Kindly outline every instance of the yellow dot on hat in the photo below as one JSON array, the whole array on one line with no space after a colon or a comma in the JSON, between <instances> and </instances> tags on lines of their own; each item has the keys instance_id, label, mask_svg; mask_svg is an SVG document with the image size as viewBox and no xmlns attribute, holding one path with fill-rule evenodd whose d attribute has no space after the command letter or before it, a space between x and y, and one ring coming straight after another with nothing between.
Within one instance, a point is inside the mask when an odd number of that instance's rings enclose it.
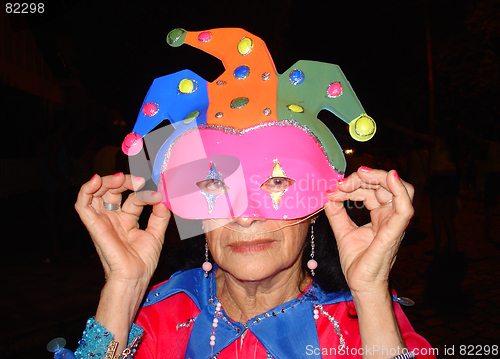
<instances>
[{"instance_id":1,"label":"yellow dot on hat","mask_svg":"<svg viewBox=\"0 0 500 359\"><path fill-rule=\"evenodd\" d=\"M253 43L251 39L247 37L243 37L238 44L238 51L241 55L245 56L249 54L252 50L253 46Z\"/></svg>"},{"instance_id":2,"label":"yellow dot on hat","mask_svg":"<svg viewBox=\"0 0 500 359\"><path fill-rule=\"evenodd\" d=\"M288 110L293 111L291 112L302 113L304 112L304 108L298 105L292 104L291 104L287 106Z\"/></svg>"},{"instance_id":3,"label":"yellow dot on hat","mask_svg":"<svg viewBox=\"0 0 500 359\"><path fill-rule=\"evenodd\" d=\"M195 92L197 89L197 85L196 81L188 79L184 79L182 80L181 80L178 87L179 91L183 94L189 94Z\"/></svg>"}]
</instances>

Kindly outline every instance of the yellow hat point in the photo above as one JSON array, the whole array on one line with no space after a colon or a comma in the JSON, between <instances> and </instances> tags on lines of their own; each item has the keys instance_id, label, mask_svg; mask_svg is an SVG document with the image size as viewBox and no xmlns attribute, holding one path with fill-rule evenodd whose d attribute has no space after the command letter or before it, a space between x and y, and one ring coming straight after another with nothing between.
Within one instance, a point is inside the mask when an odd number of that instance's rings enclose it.
<instances>
[{"instance_id":1,"label":"yellow hat point","mask_svg":"<svg viewBox=\"0 0 500 359\"><path fill-rule=\"evenodd\" d=\"M183 94L189 94L197 90L197 86L196 81L188 79L184 79L180 81L178 88L179 92Z\"/></svg>"},{"instance_id":2,"label":"yellow hat point","mask_svg":"<svg viewBox=\"0 0 500 359\"><path fill-rule=\"evenodd\" d=\"M362 142L370 140L374 135L376 131L376 125L374 120L366 114L363 114L349 123L349 130L351 137L358 141Z\"/></svg>"}]
</instances>

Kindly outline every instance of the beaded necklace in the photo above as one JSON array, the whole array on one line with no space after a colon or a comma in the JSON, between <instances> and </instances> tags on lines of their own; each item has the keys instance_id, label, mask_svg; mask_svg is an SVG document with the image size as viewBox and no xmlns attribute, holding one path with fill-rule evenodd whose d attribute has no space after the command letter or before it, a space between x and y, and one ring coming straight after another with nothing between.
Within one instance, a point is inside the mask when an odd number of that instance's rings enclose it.
<instances>
[{"instance_id":1,"label":"beaded necklace","mask_svg":"<svg viewBox=\"0 0 500 359\"><path fill-rule=\"evenodd\" d=\"M222 311L222 305L218 298L214 295L215 277L215 270L210 272L209 278L210 282L208 303L214 305L215 312L212 324L212 332L210 337L211 355L211 359L216 359L218 354L214 355L214 349L216 338L216 331L220 321L221 320L234 329L238 335L242 332L240 329L233 326L230 319L228 320ZM313 315L315 320L319 320L319 314L326 316L329 321L333 324L336 333L339 339L339 349L345 349L345 341L338 322L334 317L324 309L323 305L316 303L316 298L314 290L317 286L313 281L310 285L308 290L304 292L298 303L301 304L305 301L309 301L312 299L314 303ZM281 313L285 313L289 309L295 308L295 304L291 303L290 304L284 303L283 307L279 311L274 311L270 314L266 312L262 316L258 316L253 320L243 324L245 328L244 334L247 331L249 326L252 326L272 316L275 317ZM272 359L271 354L266 349L267 359Z\"/></svg>"}]
</instances>

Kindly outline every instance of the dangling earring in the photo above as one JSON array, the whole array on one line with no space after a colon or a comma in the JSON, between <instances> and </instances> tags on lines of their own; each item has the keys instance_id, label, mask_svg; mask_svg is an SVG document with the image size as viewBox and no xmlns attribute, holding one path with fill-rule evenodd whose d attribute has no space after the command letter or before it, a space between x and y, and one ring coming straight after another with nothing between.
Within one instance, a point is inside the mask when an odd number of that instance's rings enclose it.
<instances>
[{"instance_id":1,"label":"dangling earring","mask_svg":"<svg viewBox=\"0 0 500 359\"><path fill-rule=\"evenodd\" d=\"M311 253L310 255L311 259L307 262L307 266L310 270L311 272L311 276L315 277L315 273L314 270L317 268L318 264L316 260L314 260L315 251L314 232L314 224L315 222L313 220L311 227Z\"/></svg>"},{"instance_id":2,"label":"dangling earring","mask_svg":"<svg viewBox=\"0 0 500 359\"><path fill-rule=\"evenodd\" d=\"M202 266L202 268L205 272L204 276L207 278L208 276L208 271L209 273L212 269L212 265L209 260L208 255L208 251L209 251L207 242L205 242L205 261Z\"/></svg>"}]
</instances>

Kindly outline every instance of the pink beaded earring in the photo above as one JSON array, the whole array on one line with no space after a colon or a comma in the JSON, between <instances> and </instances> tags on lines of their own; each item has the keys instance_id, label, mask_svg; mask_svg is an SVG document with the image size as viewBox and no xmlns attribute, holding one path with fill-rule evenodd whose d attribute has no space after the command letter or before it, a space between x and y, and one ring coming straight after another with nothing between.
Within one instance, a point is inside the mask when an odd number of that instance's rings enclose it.
<instances>
[{"instance_id":1,"label":"pink beaded earring","mask_svg":"<svg viewBox=\"0 0 500 359\"><path fill-rule=\"evenodd\" d=\"M316 260L314 259L315 251L314 232L314 225L315 221L313 221L311 225L311 253L310 255L311 259L307 262L307 266L310 270L311 272L311 276L315 277L315 273L314 270L317 268L318 264Z\"/></svg>"},{"instance_id":2,"label":"pink beaded earring","mask_svg":"<svg viewBox=\"0 0 500 359\"><path fill-rule=\"evenodd\" d=\"M208 251L209 251L207 242L205 242L205 261L202 266L202 268L205 272L205 274L204 274L207 279L208 275L208 271L209 273L212 269L212 265L209 260L208 255Z\"/></svg>"}]
</instances>

